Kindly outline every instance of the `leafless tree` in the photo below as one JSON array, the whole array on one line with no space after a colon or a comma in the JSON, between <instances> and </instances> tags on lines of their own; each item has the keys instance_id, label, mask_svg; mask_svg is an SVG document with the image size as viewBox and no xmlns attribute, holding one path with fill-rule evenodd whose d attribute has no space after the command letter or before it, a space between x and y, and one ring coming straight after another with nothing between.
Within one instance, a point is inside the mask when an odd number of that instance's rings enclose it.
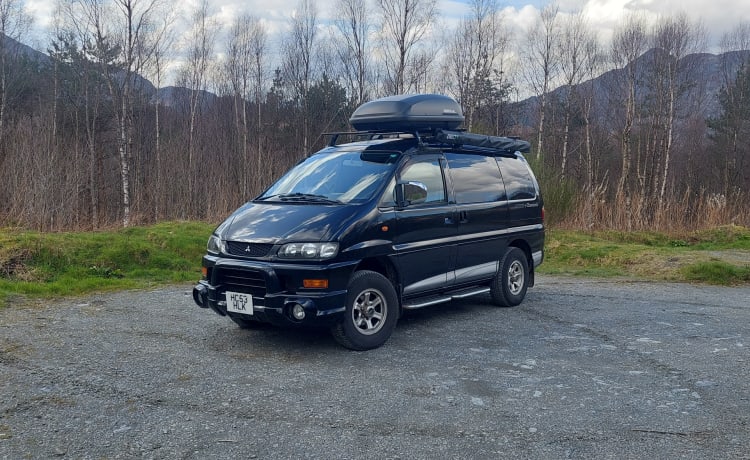
<instances>
[{"instance_id":1,"label":"leafless tree","mask_svg":"<svg viewBox=\"0 0 750 460\"><path fill-rule=\"evenodd\" d=\"M243 15L236 18L231 30L227 47L226 71L230 79L235 109L235 127L240 140L239 146L245 166L251 164L250 153L250 141L249 137L252 129L248 104L252 100L256 105L256 153L260 167L260 148L258 143L261 133L260 127L262 123L261 102L265 80L267 43L267 33L264 26L255 16ZM251 168L244 168L242 176L243 194L248 195L250 191L252 178L250 174ZM262 170L259 166L256 171Z\"/></svg>"},{"instance_id":2,"label":"leafless tree","mask_svg":"<svg viewBox=\"0 0 750 460\"><path fill-rule=\"evenodd\" d=\"M10 40L16 41L21 40L31 24L31 19L23 10L23 2L20 0L0 0L0 146L2 143L4 135L6 115L10 98L12 94L10 86L11 72L9 60L17 54L17 49L10 45Z\"/></svg>"},{"instance_id":3,"label":"leafless tree","mask_svg":"<svg viewBox=\"0 0 750 460\"><path fill-rule=\"evenodd\" d=\"M633 129L636 121L638 98L637 92L639 71L638 65L638 59L647 48L647 28L644 18L634 15L626 18L624 22L615 30L612 41L610 53L611 62L615 68L624 69L624 79L621 83L620 94L615 96L611 103L615 106L622 104L624 111L620 135L621 163L621 170L617 190L617 194L625 205L625 212L630 213L632 209L629 189L631 161L633 146ZM628 217L626 222L632 222L632 218Z\"/></svg>"},{"instance_id":4,"label":"leafless tree","mask_svg":"<svg viewBox=\"0 0 750 460\"><path fill-rule=\"evenodd\" d=\"M743 69L750 65L750 59L737 59L737 52L750 50L750 22L744 21L738 24L730 31L724 34L720 41L720 47L722 51L722 76L723 80L722 97L726 99L725 104L731 107L741 107L745 100L746 94L744 94L742 85L736 85L737 79ZM728 118L725 122L728 126L729 145L725 147L720 167L722 171L723 192L724 196L730 196L733 185L739 182L739 178L742 173L741 163L743 148L747 149L747 142L743 142L742 131L748 131L741 127L746 126L747 120L744 120L735 113L730 113L723 116Z\"/></svg>"},{"instance_id":5,"label":"leafless tree","mask_svg":"<svg viewBox=\"0 0 750 460\"><path fill-rule=\"evenodd\" d=\"M604 62L604 58L599 41L592 35L586 42L583 51L582 71L585 82L582 89L583 95L583 107L582 111L583 115L585 134L585 153L587 173L586 174L586 188L591 194L594 189L594 161L592 131L592 114L597 93L595 85L595 78L599 76L603 68Z\"/></svg>"},{"instance_id":6,"label":"leafless tree","mask_svg":"<svg viewBox=\"0 0 750 460\"><path fill-rule=\"evenodd\" d=\"M338 0L336 7L338 14L335 22L339 33L337 38L341 43L337 48L338 55L343 67L343 73L352 102L355 107L369 100L370 71L371 59L373 51L370 44L373 31L373 23L370 16L371 11L366 0Z\"/></svg>"},{"instance_id":7,"label":"leafless tree","mask_svg":"<svg viewBox=\"0 0 750 460\"><path fill-rule=\"evenodd\" d=\"M196 133L198 122L198 115L208 84L209 71L213 61L213 54L217 32L217 27L214 21L209 17L209 6L207 0L202 0L193 13L193 25L189 39L186 63L181 70L180 82L189 90L189 112L188 137L188 189L190 194L195 193L196 170L197 156Z\"/></svg>"},{"instance_id":8,"label":"leafless tree","mask_svg":"<svg viewBox=\"0 0 750 460\"><path fill-rule=\"evenodd\" d=\"M553 2L543 8L539 18L526 33L526 41L523 51L525 60L524 73L527 81L538 98L539 111L537 129L537 153L539 159L543 158L544 152L543 144L548 94L557 77L559 70L559 48L558 44L561 38L559 23L559 6Z\"/></svg>"},{"instance_id":9,"label":"leafless tree","mask_svg":"<svg viewBox=\"0 0 750 460\"><path fill-rule=\"evenodd\" d=\"M136 81L154 55L153 37L151 26L155 18L162 13L161 8L166 4L161 0L112 0L109 4L102 0L78 0L76 9L70 9L74 14L78 13L83 20L84 31L88 36L87 41L94 44L91 50L91 57L99 66L101 74L105 77L109 90L109 94L117 127L117 147L120 165L122 224L127 227L130 223L131 203L131 168L133 140L133 109L136 87Z\"/></svg>"},{"instance_id":10,"label":"leafless tree","mask_svg":"<svg viewBox=\"0 0 750 460\"><path fill-rule=\"evenodd\" d=\"M657 213L661 215L665 201L675 134L675 123L678 116L677 105L678 99L685 90L685 83L692 80L683 58L690 54L701 51L705 48L705 32L700 24L690 22L686 14L682 13L675 16L662 19L655 26L652 36L654 49L652 74L654 90L649 98L658 103L657 112L659 116L655 118L656 128L660 138L656 143L653 153L659 173L651 175L652 189L658 196L658 208Z\"/></svg>"},{"instance_id":11,"label":"leafless tree","mask_svg":"<svg viewBox=\"0 0 750 460\"><path fill-rule=\"evenodd\" d=\"M564 87L563 144L561 154L562 158L560 172L561 177L565 178L567 164L570 146L570 127L574 109L574 104L578 96L579 86L585 78L591 78L591 74L586 70L591 70L591 59L595 58L594 52L596 39L581 12L563 19L561 26L561 40L557 43L561 76Z\"/></svg>"},{"instance_id":12,"label":"leafless tree","mask_svg":"<svg viewBox=\"0 0 750 460\"><path fill-rule=\"evenodd\" d=\"M145 75L151 78L156 90L153 98L154 110L154 130L155 178L156 190L153 190L152 197L154 204L154 217L157 219L161 217L164 206L164 192L162 188L164 172L161 113L161 90L164 83L164 73L170 59L174 57L173 48L177 38L173 25L176 19L174 11L165 11L163 16L154 19L152 27L153 32L152 47L153 58L144 68Z\"/></svg>"},{"instance_id":13,"label":"leafless tree","mask_svg":"<svg viewBox=\"0 0 750 460\"><path fill-rule=\"evenodd\" d=\"M510 34L504 23L497 0L473 0L470 4L470 15L461 21L450 44L448 57L449 67L454 78L457 98L461 104L466 118L465 126L470 130L474 127L474 120L491 94L490 89L496 84L502 85L503 81L494 81L496 76L504 76L503 59L510 42Z\"/></svg>"},{"instance_id":14,"label":"leafless tree","mask_svg":"<svg viewBox=\"0 0 750 460\"><path fill-rule=\"evenodd\" d=\"M291 19L291 31L288 39L283 46L284 63L283 67L285 79L289 82L300 105L302 119L301 123L302 131L302 154L306 154L309 149L310 126L309 113L309 91L314 79L315 63L317 49L318 23L318 16L317 7L314 0L301 0Z\"/></svg>"},{"instance_id":15,"label":"leafless tree","mask_svg":"<svg viewBox=\"0 0 750 460\"><path fill-rule=\"evenodd\" d=\"M435 21L437 16L436 0L376 0L381 23L382 50L384 54L385 82L385 92L391 94L402 94L411 89L408 85L409 78L407 74L409 63L412 62L414 52L419 43L423 40Z\"/></svg>"}]
</instances>

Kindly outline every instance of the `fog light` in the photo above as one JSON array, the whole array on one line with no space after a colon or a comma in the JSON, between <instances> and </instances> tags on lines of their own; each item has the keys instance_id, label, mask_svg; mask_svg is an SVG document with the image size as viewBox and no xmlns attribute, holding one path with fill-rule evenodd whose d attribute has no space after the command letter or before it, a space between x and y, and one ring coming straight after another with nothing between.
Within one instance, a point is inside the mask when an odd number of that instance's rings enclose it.
<instances>
[{"instance_id":1,"label":"fog light","mask_svg":"<svg viewBox=\"0 0 750 460\"><path fill-rule=\"evenodd\" d=\"M294 304L292 308L292 314L294 318L295 319L299 321L303 320L305 316L305 311L302 305L298 304Z\"/></svg>"}]
</instances>

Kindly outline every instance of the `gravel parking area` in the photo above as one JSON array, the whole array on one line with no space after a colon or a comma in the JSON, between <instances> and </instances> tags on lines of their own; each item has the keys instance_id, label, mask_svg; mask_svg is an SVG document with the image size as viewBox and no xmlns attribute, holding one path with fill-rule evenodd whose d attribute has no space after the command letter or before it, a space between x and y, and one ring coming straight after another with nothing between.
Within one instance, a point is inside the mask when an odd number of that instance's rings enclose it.
<instances>
[{"instance_id":1,"label":"gravel parking area","mask_svg":"<svg viewBox=\"0 0 750 460\"><path fill-rule=\"evenodd\" d=\"M540 277L522 305L507 309L493 307L487 298L475 298L408 313L384 347L364 353L339 348L326 331L240 330L230 320L194 306L187 285L149 291L125 292L58 301L42 306L13 306L0 310L0 458L349 458L353 459L520 458L750 458L750 287L727 288L674 284Z\"/></svg>"}]
</instances>

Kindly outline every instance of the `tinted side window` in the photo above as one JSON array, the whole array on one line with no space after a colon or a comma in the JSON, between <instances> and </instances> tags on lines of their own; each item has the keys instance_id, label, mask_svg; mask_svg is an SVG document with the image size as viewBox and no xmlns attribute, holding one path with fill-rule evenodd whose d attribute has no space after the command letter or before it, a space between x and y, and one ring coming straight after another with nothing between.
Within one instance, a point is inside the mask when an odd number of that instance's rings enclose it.
<instances>
[{"instance_id":1,"label":"tinted side window","mask_svg":"<svg viewBox=\"0 0 750 460\"><path fill-rule=\"evenodd\" d=\"M537 195L535 186L530 174L527 164L523 160L514 158L498 157L497 160L504 179L509 201L515 200L534 199Z\"/></svg>"},{"instance_id":2,"label":"tinted side window","mask_svg":"<svg viewBox=\"0 0 750 460\"><path fill-rule=\"evenodd\" d=\"M423 183L427 188L427 198L425 203L446 202L445 187L440 163L438 159L426 161L421 161L409 164L401 173L401 182L415 181Z\"/></svg>"},{"instance_id":3,"label":"tinted side window","mask_svg":"<svg viewBox=\"0 0 750 460\"><path fill-rule=\"evenodd\" d=\"M467 154L447 153L446 155L456 197L457 204L504 201L506 197L506 192L498 165L493 157Z\"/></svg>"}]
</instances>

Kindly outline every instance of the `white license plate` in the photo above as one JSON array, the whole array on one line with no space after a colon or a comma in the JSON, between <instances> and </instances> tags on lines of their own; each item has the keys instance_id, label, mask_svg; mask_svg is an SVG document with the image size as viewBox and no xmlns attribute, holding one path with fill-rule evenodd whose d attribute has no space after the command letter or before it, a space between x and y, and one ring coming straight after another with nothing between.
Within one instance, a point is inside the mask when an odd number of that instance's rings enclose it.
<instances>
[{"instance_id":1,"label":"white license plate","mask_svg":"<svg viewBox=\"0 0 750 460\"><path fill-rule=\"evenodd\" d=\"M226 294L226 299L227 311L237 313L249 315L253 315L253 300L250 294L227 291Z\"/></svg>"}]
</instances>

